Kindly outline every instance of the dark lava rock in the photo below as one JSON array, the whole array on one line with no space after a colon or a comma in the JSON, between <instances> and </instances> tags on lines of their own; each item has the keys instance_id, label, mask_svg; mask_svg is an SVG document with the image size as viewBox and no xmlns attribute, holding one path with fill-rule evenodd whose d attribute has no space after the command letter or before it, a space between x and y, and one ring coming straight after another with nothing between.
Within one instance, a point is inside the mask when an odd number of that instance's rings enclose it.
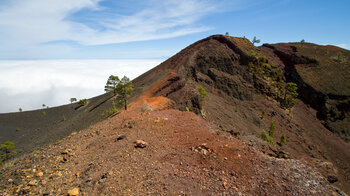
<instances>
[{"instance_id":1,"label":"dark lava rock","mask_svg":"<svg viewBox=\"0 0 350 196\"><path fill-rule=\"evenodd\" d=\"M119 137L116 138L116 141L118 141L126 138L126 135L121 134L117 136Z\"/></svg>"},{"instance_id":2,"label":"dark lava rock","mask_svg":"<svg viewBox=\"0 0 350 196\"><path fill-rule=\"evenodd\" d=\"M335 176L328 176L327 178L328 182L333 183L337 182L338 180L339 179Z\"/></svg>"}]
</instances>

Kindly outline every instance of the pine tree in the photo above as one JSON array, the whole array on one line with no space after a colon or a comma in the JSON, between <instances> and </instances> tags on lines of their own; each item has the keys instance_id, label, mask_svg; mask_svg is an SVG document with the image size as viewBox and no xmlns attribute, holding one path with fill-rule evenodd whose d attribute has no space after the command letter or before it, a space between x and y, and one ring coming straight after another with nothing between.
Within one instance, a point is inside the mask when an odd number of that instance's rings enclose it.
<instances>
[{"instance_id":1,"label":"pine tree","mask_svg":"<svg viewBox=\"0 0 350 196\"><path fill-rule=\"evenodd\" d=\"M117 93L117 89L118 85L120 82L120 80L118 76L110 75L108 79L105 87L105 91L108 92L113 92L113 95L116 95Z\"/></svg>"},{"instance_id":2,"label":"pine tree","mask_svg":"<svg viewBox=\"0 0 350 196\"><path fill-rule=\"evenodd\" d=\"M295 102L298 95L297 91L298 87L297 84L293 83L294 82L291 82L287 83L285 87L284 100L284 105L285 107L289 107Z\"/></svg>"},{"instance_id":3,"label":"pine tree","mask_svg":"<svg viewBox=\"0 0 350 196\"><path fill-rule=\"evenodd\" d=\"M77 98L71 98L70 101L72 103L77 101Z\"/></svg>"},{"instance_id":4,"label":"pine tree","mask_svg":"<svg viewBox=\"0 0 350 196\"><path fill-rule=\"evenodd\" d=\"M256 37L255 35L252 42L254 46L255 44L256 43L260 43L260 39L256 39Z\"/></svg>"},{"instance_id":5,"label":"pine tree","mask_svg":"<svg viewBox=\"0 0 350 196\"><path fill-rule=\"evenodd\" d=\"M124 103L125 110L127 110L127 100L130 96L133 90L133 85L132 83L128 77L124 76L119 82L116 88L116 93L118 94L117 98Z\"/></svg>"}]
</instances>

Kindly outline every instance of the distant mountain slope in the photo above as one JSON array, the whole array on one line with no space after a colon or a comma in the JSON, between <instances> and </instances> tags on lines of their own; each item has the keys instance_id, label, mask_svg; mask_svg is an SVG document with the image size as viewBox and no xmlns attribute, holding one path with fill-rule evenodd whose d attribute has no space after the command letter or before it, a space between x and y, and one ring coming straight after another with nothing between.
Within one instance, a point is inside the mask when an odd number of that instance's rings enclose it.
<instances>
[{"instance_id":1,"label":"distant mountain slope","mask_svg":"<svg viewBox=\"0 0 350 196\"><path fill-rule=\"evenodd\" d=\"M20 154L34 151L36 148L44 146L63 138L69 135L73 132L75 132L85 128L105 118L104 110L110 107L111 104L109 98L112 96L106 94L90 99L87 105L80 107L78 103L75 103L62 106L38 110L32 111L27 111L5 114L0 114L0 142L3 143L8 140L14 142L17 150ZM19 131L15 131L18 127ZM100 107L94 108L99 105Z\"/></svg>"}]
</instances>

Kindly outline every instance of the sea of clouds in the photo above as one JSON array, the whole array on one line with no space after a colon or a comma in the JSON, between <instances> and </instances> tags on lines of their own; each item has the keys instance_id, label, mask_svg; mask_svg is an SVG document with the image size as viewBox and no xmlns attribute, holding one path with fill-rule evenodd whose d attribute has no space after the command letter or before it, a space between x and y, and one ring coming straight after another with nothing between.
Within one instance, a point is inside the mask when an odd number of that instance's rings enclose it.
<instances>
[{"instance_id":1,"label":"sea of clouds","mask_svg":"<svg viewBox=\"0 0 350 196\"><path fill-rule=\"evenodd\" d=\"M78 99L90 98L104 93L104 87L109 76L112 75L123 76L125 75L133 79L145 72L161 63L162 59L144 60L0 60L0 113L16 112L21 108L25 111L38 109L42 108L43 104L52 107L70 103L70 98L74 97Z\"/></svg>"}]
</instances>

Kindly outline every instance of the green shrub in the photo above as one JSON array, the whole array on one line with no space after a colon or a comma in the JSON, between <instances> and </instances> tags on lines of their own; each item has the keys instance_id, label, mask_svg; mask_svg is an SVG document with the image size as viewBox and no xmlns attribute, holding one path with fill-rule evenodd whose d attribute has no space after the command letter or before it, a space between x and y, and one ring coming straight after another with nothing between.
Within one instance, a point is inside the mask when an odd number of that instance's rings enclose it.
<instances>
[{"instance_id":1,"label":"green shrub","mask_svg":"<svg viewBox=\"0 0 350 196\"><path fill-rule=\"evenodd\" d=\"M251 72L255 70L256 68L257 67L253 64L255 63L249 62L248 67L249 65L249 71Z\"/></svg>"},{"instance_id":2,"label":"green shrub","mask_svg":"<svg viewBox=\"0 0 350 196\"><path fill-rule=\"evenodd\" d=\"M4 164L3 163L3 161L7 160L11 154L16 153L16 150L14 150L15 146L13 142L9 141L4 142L6 143L1 144L0 149L0 165Z\"/></svg>"},{"instance_id":3,"label":"green shrub","mask_svg":"<svg viewBox=\"0 0 350 196\"><path fill-rule=\"evenodd\" d=\"M46 111L42 111L42 115L46 115Z\"/></svg>"},{"instance_id":4,"label":"green shrub","mask_svg":"<svg viewBox=\"0 0 350 196\"><path fill-rule=\"evenodd\" d=\"M117 113L118 111L116 103L113 101L112 103L112 107L109 111L108 109L106 110L105 111L106 114L111 115Z\"/></svg>"},{"instance_id":5,"label":"green shrub","mask_svg":"<svg viewBox=\"0 0 350 196\"><path fill-rule=\"evenodd\" d=\"M338 52L337 55L337 61L340 63L344 62L346 57L342 52Z\"/></svg>"},{"instance_id":6,"label":"green shrub","mask_svg":"<svg viewBox=\"0 0 350 196\"><path fill-rule=\"evenodd\" d=\"M207 94L206 90L201 86L198 88L199 93L204 96L208 95Z\"/></svg>"},{"instance_id":7,"label":"green shrub","mask_svg":"<svg viewBox=\"0 0 350 196\"><path fill-rule=\"evenodd\" d=\"M267 77L271 77L271 75L275 75L277 74L273 72L272 67L268 64L268 60L266 56L263 56L259 58L257 58L258 54L256 52L252 52L249 57L248 68L249 66L249 71L251 71L258 72L263 74Z\"/></svg>"},{"instance_id":8,"label":"green shrub","mask_svg":"<svg viewBox=\"0 0 350 196\"><path fill-rule=\"evenodd\" d=\"M269 135L272 137L274 137L276 129L275 124L274 122L271 122L270 127Z\"/></svg>"},{"instance_id":9,"label":"green shrub","mask_svg":"<svg viewBox=\"0 0 350 196\"><path fill-rule=\"evenodd\" d=\"M188 107L186 107L186 112L189 112L190 111Z\"/></svg>"},{"instance_id":10,"label":"green shrub","mask_svg":"<svg viewBox=\"0 0 350 196\"><path fill-rule=\"evenodd\" d=\"M62 139L58 141L57 142L57 143L61 143L65 141Z\"/></svg>"},{"instance_id":11,"label":"green shrub","mask_svg":"<svg viewBox=\"0 0 350 196\"><path fill-rule=\"evenodd\" d=\"M298 95L297 91L298 87L297 84L293 83L294 82L290 82L286 84L285 89L283 102L283 106L287 108L290 108L296 100L296 99Z\"/></svg>"},{"instance_id":12,"label":"green shrub","mask_svg":"<svg viewBox=\"0 0 350 196\"><path fill-rule=\"evenodd\" d=\"M258 63L257 53L256 52L252 52L249 57L249 62L253 64L253 65L257 65Z\"/></svg>"},{"instance_id":13,"label":"green shrub","mask_svg":"<svg viewBox=\"0 0 350 196\"><path fill-rule=\"evenodd\" d=\"M17 132L21 130L20 129L19 127L16 127L16 130Z\"/></svg>"},{"instance_id":14,"label":"green shrub","mask_svg":"<svg viewBox=\"0 0 350 196\"><path fill-rule=\"evenodd\" d=\"M287 139L286 141L286 136L284 135L282 135L280 141L280 143L286 143Z\"/></svg>"},{"instance_id":15,"label":"green shrub","mask_svg":"<svg viewBox=\"0 0 350 196\"><path fill-rule=\"evenodd\" d=\"M262 130L261 136L263 140L264 140L268 142L274 146L275 146L275 144L268 134L264 131L266 130Z\"/></svg>"},{"instance_id":16,"label":"green shrub","mask_svg":"<svg viewBox=\"0 0 350 196\"><path fill-rule=\"evenodd\" d=\"M72 103L77 101L77 99L75 98L70 98L70 102Z\"/></svg>"},{"instance_id":17,"label":"green shrub","mask_svg":"<svg viewBox=\"0 0 350 196\"><path fill-rule=\"evenodd\" d=\"M257 53L255 52L251 52L250 55L252 57L256 57L257 55Z\"/></svg>"},{"instance_id":18,"label":"green shrub","mask_svg":"<svg viewBox=\"0 0 350 196\"><path fill-rule=\"evenodd\" d=\"M22 112L23 111L22 108L19 108L19 112Z\"/></svg>"},{"instance_id":19,"label":"green shrub","mask_svg":"<svg viewBox=\"0 0 350 196\"><path fill-rule=\"evenodd\" d=\"M268 63L267 57L266 56L262 56L259 60L260 60L260 62L264 63Z\"/></svg>"},{"instance_id":20,"label":"green shrub","mask_svg":"<svg viewBox=\"0 0 350 196\"><path fill-rule=\"evenodd\" d=\"M1 144L0 149L4 149L7 153L8 152L15 148L15 144L14 143L10 141L6 141L5 143Z\"/></svg>"},{"instance_id":21,"label":"green shrub","mask_svg":"<svg viewBox=\"0 0 350 196\"><path fill-rule=\"evenodd\" d=\"M107 108L104 112L105 114L109 114L109 110Z\"/></svg>"},{"instance_id":22,"label":"green shrub","mask_svg":"<svg viewBox=\"0 0 350 196\"><path fill-rule=\"evenodd\" d=\"M83 106L87 105L88 101L87 99L80 99L78 103L79 103L79 105Z\"/></svg>"},{"instance_id":23,"label":"green shrub","mask_svg":"<svg viewBox=\"0 0 350 196\"><path fill-rule=\"evenodd\" d=\"M262 120L266 115L266 111L265 108L262 112Z\"/></svg>"},{"instance_id":24,"label":"green shrub","mask_svg":"<svg viewBox=\"0 0 350 196\"><path fill-rule=\"evenodd\" d=\"M265 63L261 63L261 69L264 75L268 77L270 77L272 70L271 66L269 64Z\"/></svg>"},{"instance_id":25,"label":"green shrub","mask_svg":"<svg viewBox=\"0 0 350 196\"><path fill-rule=\"evenodd\" d=\"M64 116L62 116L62 121L66 121L66 117Z\"/></svg>"},{"instance_id":26,"label":"green shrub","mask_svg":"<svg viewBox=\"0 0 350 196\"><path fill-rule=\"evenodd\" d=\"M118 110L114 101L112 103L112 109L110 110L110 114L113 114L118 112Z\"/></svg>"},{"instance_id":27,"label":"green shrub","mask_svg":"<svg viewBox=\"0 0 350 196\"><path fill-rule=\"evenodd\" d=\"M40 152L41 151L37 149L37 150L32 151L32 154L36 154Z\"/></svg>"},{"instance_id":28,"label":"green shrub","mask_svg":"<svg viewBox=\"0 0 350 196\"><path fill-rule=\"evenodd\" d=\"M282 71L278 71L276 74L276 76L275 80L278 82L282 82L283 80L283 72Z\"/></svg>"},{"instance_id":29,"label":"green shrub","mask_svg":"<svg viewBox=\"0 0 350 196\"><path fill-rule=\"evenodd\" d=\"M206 99L207 95L207 93L205 89L204 89L201 85L198 89L200 96L200 101L199 99L200 103L200 105L202 108L205 104Z\"/></svg>"},{"instance_id":30,"label":"green shrub","mask_svg":"<svg viewBox=\"0 0 350 196\"><path fill-rule=\"evenodd\" d=\"M119 111L115 108L112 108L109 112L109 114L114 114L118 112Z\"/></svg>"}]
</instances>

